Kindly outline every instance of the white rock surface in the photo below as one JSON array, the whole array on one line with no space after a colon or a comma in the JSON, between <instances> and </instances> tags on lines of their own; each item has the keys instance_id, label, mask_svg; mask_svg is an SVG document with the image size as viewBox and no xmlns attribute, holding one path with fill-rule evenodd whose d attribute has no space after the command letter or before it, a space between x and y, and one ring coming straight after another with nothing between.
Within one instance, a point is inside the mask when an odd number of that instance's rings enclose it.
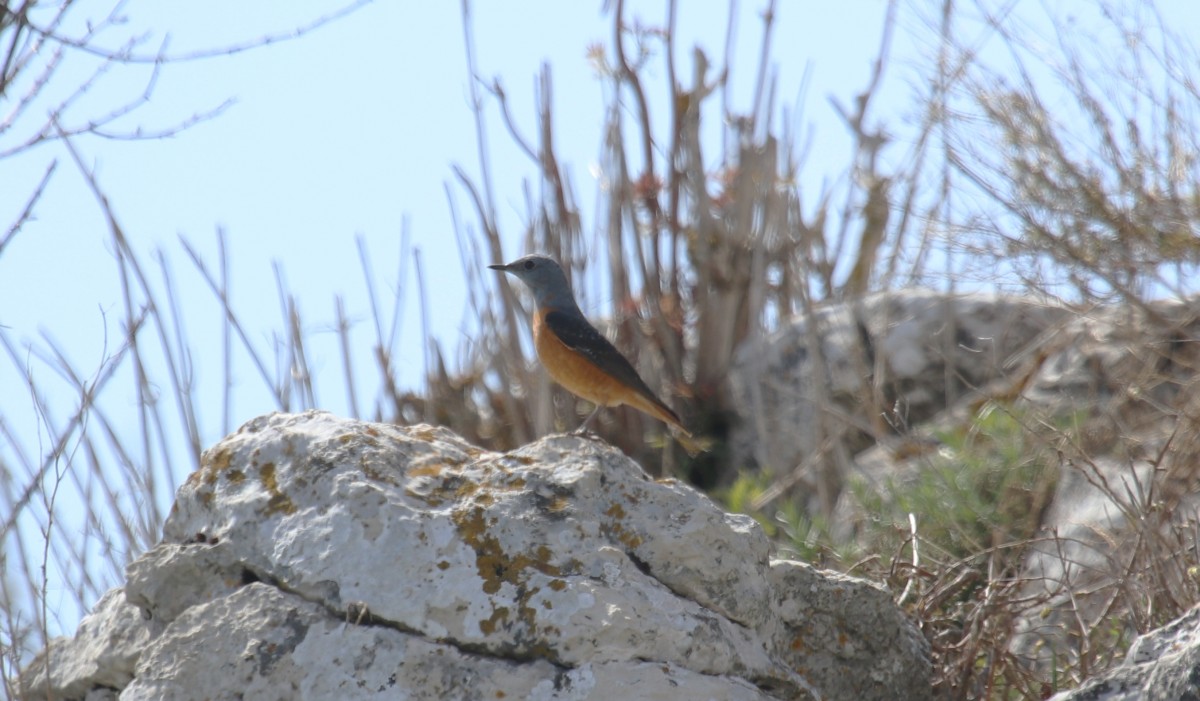
<instances>
[{"instance_id":1,"label":"white rock surface","mask_svg":"<svg viewBox=\"0 0 1200 701\"><path fill-rule=\"evenodd\" d=\"M1200 698L1200 605L1190 610L1187 614L1163 627L1137 638L1131 646L1122 665L1074 690L1055 695L1051 701L1187 701Z\"/></svg>"},{"instance_id":2,"label":"white rock surface","mask_svg":"<svg viewBox=\"0 0 1200 701\"><path fill-rule=\"evenodd\" d=\"M136 665L141 651L161 626L145 617L137 608L127 603L124 592L119 588L107 592L80 624L74 638L57 638L39 655L39 659L25 669L21 680L26 698L47 698L46 662L48 657L55 699L93 698L89 693L95 690L124 688L134 678Z\"/></svg>"},{"instance_id":3,"label":"white rock surface","mask_svg":"<svg viewBox=\"0 0 1200 701\"><path fill-rule=\"evenodd\" d=\"M882 590L864 581L824 573L799 563L769 559L769 542L751 518L724 513L701 494L674 481L650 481L639 467L603 442L556 435L507 454L484 452L443 429L361 423L314 412L257 418L205 453L201 469L182 486L159 545L129 566L125 590L110 592L90 619L125 641L116 657L101 644L85 645L80 638L56 645L56 662L49 687L57 699L79 698L100 687L120 690L120 699L342 698L478 699L880 699L929 697L928 644ZM28 697L44 699L48 683L28 667Z\"/></svg>"}]
</instances>

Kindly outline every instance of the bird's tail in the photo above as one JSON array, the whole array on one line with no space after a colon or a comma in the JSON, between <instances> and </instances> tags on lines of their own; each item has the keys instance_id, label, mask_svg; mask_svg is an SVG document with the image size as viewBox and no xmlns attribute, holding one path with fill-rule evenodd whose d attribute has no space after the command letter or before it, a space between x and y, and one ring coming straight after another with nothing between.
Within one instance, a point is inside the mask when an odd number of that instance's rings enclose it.
<instances>
[{"instance_id":1,"label":"bird's tail","mask_svg":"<svg viewBox=\"0 0 1200 701\"><path fill-rule=\"evenodd\" d=\"M626 402L631 406L669 425L678 431L673 434L676 440L690 456L694 457L702 452L707 452L711 446L711 440L693 438L692 433L685 428L677 414L669 407L655 397L637 393L631 401Z\"/></svg>"},{"instance_id":2,"label":"bird's tail","mask_svg":"<svg viewBox=\"0 0 1200 701\"><path fill-rule=\"evenodd\" d=\"M677 414L669 407L655 397L648 397L641 393L635 393L631 399L626 401L630 406L672 426L689 438L692 434L685 428Z\"/></svg>"}]
</instances>

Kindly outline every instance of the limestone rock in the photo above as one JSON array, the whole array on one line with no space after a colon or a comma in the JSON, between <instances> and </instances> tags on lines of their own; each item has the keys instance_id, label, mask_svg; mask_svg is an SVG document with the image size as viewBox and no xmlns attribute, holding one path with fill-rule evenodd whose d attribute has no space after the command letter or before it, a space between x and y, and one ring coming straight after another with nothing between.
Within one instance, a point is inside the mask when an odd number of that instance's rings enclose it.
<instances>
[{"instance_id":1,"label":"limestone rock","mask_svg":"<svg viewBox=\"0 0 1200 701\"><path fill-rule=\"evenodd\" d=\"M1200 630L1200 606L1191 609L1187 614L1163 627L1135 639L1122 665L1097 678L1090 680L1079 688L1053 696L1051 701L1181 701L1200 698Z\"/></svg>"},{"instance_id":2,"label":"limestone rock","mask_svg":"<svg viewBox=\"0 0 1200 701\"><path fill-rule=\"evenodd\" d=\"M162 629L127 601L123 589L114 589L107 592L81 622L74 638L57 638L24 669L21 680L24 687L22 695L27 698L46 698L48 666L55 699L72 699L93 698L90 693L95 690L124 688L134 677L136 664L141 651L155 633Z\"/></svg>"},{"instance_id":3,"label":"limestone rock","mask_svg":"<svg viewBox=\"0 0 1200 701\"><path fill-rule=\"evenodd\" d=\"M1157 302L1146 309L1115 307L1093 309L1066 324L1023 396L1025 405L1061 415L1079 415L1078 450L1068 452L1062 462L1053 502L1043 517L1043 531L1056 534L1056 540L1032 545L1021 575L1030 594L1049 593L1053 595L1036 617L1018 621L1013 650L1045 668L1075 651L1078 620L1102 621L1113 608L1113 591L1162 590L1178 593L1193 588L1195 583L1168 546L1160 546L1165 565L1130 567L1130 554L1145 550L1147 541L1172 542L1177 524L1200 507L1198 447L1192 442L1197 434L1197 369L1200 358L1193 340L1200 332L1194 301ZM1139 630L1128 618L1109 624L1121 627L1131 637ZM1187 534L1183 551L1194 548L1195 536L1190 525L1181 531ZM1140 570L1154 573L1158 580L1142 580Z\"/></svg>"},{"instance_id":4,"label":"limestone rock","mask_svg":"<svg viewBox=\"0 0 1200 701\"><path fill-rule=\"evenodd\" d=\"M859 303L857 316L854 304L835 304L818 309L815 330L803 316L769 336L740 348L729 376L740 425L732 435L733 465L755 465L775 473L788 473L818 448L816 431L822 408L822 397L813 391L813 337L819 338L826 367L828 400L847 415L858 417L865 425L871 417L861 417L863 392L881 362L894 406L908 427L932 417L956 399L1001 376L1009 362L1037 336L1068 316L1068 310L1026 298L984 294L948 295L928 290L915 289L867 296ZM867 447L874 441L864 433L860 440L847 443L852 453ZM863 330L869 338L872 359L865 351ZM845 429L846 422L833 416L831 423Z\"/></svg>"},{"instance_id":5,"label":"limestone rock","mask_svg":"<svg viewBox=\"0 0 1200 701\"><path fill-rule=\"evenodd\" d=\"M129 566L124 590L112 592L96 615L136 634L113 670L95 653L70 676L67 663L53 666L48 686L58 699L77 698L98 687L121 689L120 698L373 698L382 692L414 698L630 699L920 699L931 695L928 644L883 590L869 583L770 558L768 541L753 519L725 513L697 491L671 480L652 482L636 464L600 441L556 435L507 454L484 452L444 429L369 424L312 412L301 415L276 414L253 420L204 454L202 466L181 488L159 545ZM30 698L46 696L45 675L25 690Z\"/></svg>"}]
</instances>

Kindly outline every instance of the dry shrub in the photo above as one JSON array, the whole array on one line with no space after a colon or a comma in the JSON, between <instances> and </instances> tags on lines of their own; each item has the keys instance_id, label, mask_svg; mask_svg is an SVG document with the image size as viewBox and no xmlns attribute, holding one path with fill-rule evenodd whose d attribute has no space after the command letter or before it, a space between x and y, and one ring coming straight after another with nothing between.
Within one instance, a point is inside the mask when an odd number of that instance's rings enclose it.
<instances>
[{"instance_id":1,"label":"dry shrub","mask_svg":"<svg viewBox=\"0 0 1200 701\"><path fill-rule=\"evenodd\" d=\"M608 411L596 426L599 433L657 474L681 473L700 486L718 484L734 475L723 446L734 417L726 380L739 344L828 297L861 294L878 276L878 259L896 237L889 225L889 177L881 173L876 155L886 139L868 126L867 114L890 36L890 22L869 87L844 114L855 143L842 211L836 212L827 192L806 203L798 185L801 147L774 121L776 86L768 79L775 3L763 11L761 64L755 67L757 92L747 113L732 115L728 90L732 56L726 55L718 68L701 47L692 48L690 76L683 73L676 59L675 3L668 3L665 24L652 27L629 17L619 0L612 9L612 45L590 47L589 54L608 95L600 169L603 186L596 209L595 239L587 238L570 179L556 153L549 68L541 73L536 138L527 138L513 121L501 85L473 82L473 91L487 89L512 136L536 168L535 184L525 188L540 195L530 203L519 252L541 251L559 259L577 291L593 280L611 294L612 308L601 325L647 380L679 413L710 451L686 457L655 422L629 410ZM479 423L470 433L497 447L512 447L551 431L573 429L589 408L548 382L522 346L529 317L528 298L483 268L487 263L511 260L519 253L505 250L492 205L486 150L481 146L482 182L458 175L474 207L480 235L459 234L473 305L483 324L477 347L459 375L479 379L472 392L455 393L456 374L432 374L430 394L461 403L442 407L459 424ZM724 136L715 171L708 170L701 124L720 119ZM666 70L668 95L648 96L646 73ZM670 113L668 132L656 134L650 112L663 105ZM475 94L476 118L484 124L486 100ZM853 271L846 282L835 282L835 268ZM497 284L501 295L487 294Z\"/></svg>"}]
</instances>

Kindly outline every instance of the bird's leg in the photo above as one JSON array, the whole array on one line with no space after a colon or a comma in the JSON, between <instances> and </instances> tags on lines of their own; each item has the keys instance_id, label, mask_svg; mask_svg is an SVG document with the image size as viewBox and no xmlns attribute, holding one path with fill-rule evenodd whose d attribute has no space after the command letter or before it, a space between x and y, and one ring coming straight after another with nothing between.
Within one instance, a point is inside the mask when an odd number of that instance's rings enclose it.
<instances>
[{"instance_id":1,"label":"bird's leg","mask_svg":"<svg viewBox=\"0 0 1200 701\"><path fill-rule=\"evenodd\" d=\"M584 435L587 431L590 423L603 408L603 404L596 404L595 408L591 413L573 433L573 435Z\"/></svg>"}]
</instances>

